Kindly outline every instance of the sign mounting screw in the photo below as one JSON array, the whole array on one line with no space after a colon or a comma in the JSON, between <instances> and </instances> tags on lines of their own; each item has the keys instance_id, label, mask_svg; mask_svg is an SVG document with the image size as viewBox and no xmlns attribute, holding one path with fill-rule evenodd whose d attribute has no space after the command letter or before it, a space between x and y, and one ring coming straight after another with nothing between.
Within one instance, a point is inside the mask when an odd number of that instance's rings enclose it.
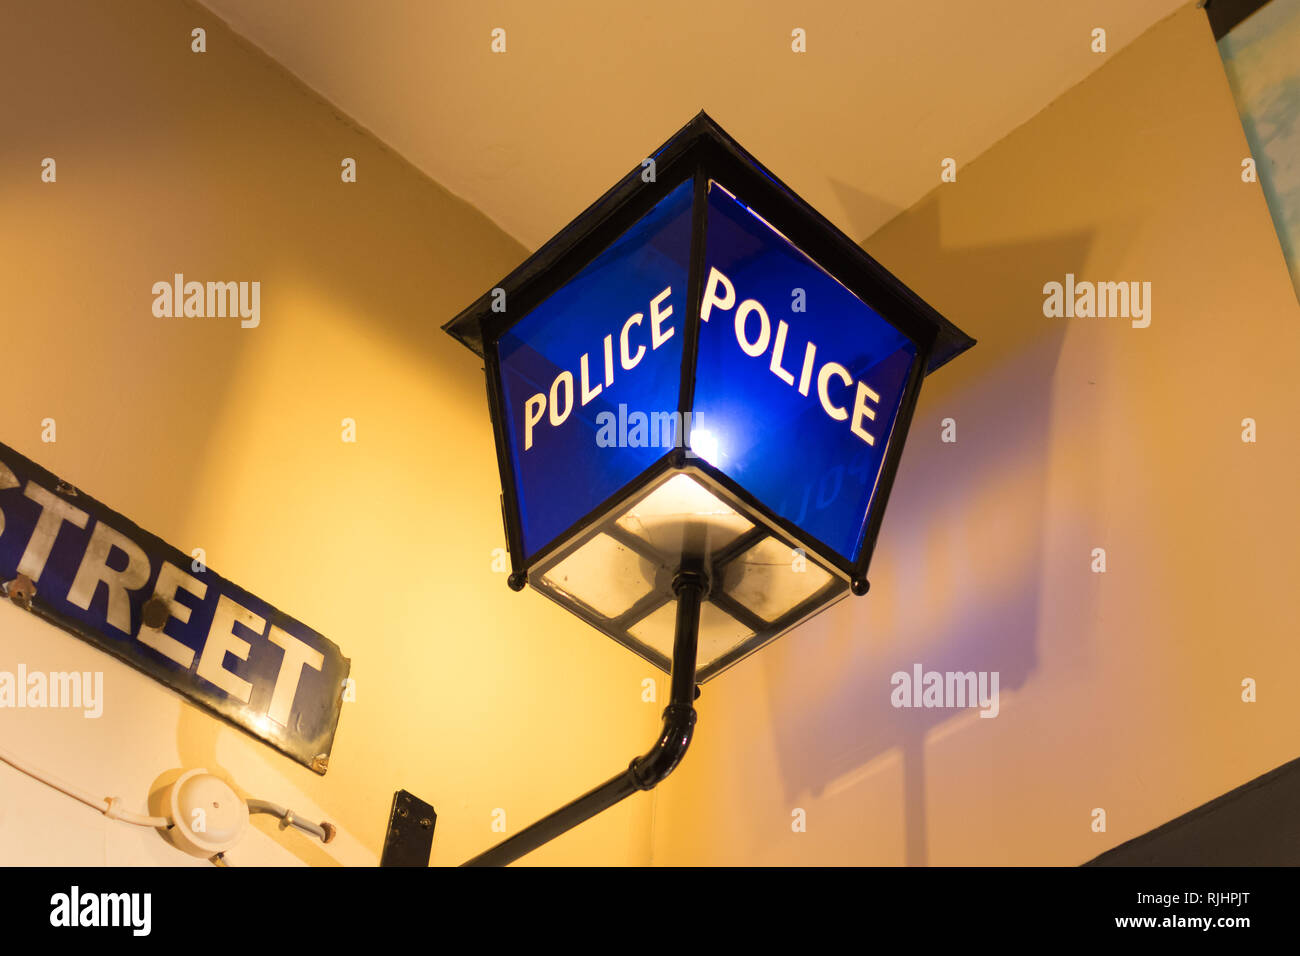
<instances>
[{"instance_id":1,"label":"sign mounting screw","mask_svg":"<svg viewBox=\"0 0 1300 956\"><path fill-rule=\"evenodd\" d=\"M142 619L145 626L155 630L162 628L170 616L170 608L168 602L155 595L145 603L142 610Z\"/></svg>"},{"instance_id":2,"label":"sign mounting screw","mask_svg":"<svg viewBox=\"0 0 1300 956\"><path fill-rule=\"evenodd\" d=\"M31 602L36 594L36 585L29 577L20 573L16 578L5 585L5 591L8 597L17 605L26 610L31 610Z\"/></svg>"}]
</instances>

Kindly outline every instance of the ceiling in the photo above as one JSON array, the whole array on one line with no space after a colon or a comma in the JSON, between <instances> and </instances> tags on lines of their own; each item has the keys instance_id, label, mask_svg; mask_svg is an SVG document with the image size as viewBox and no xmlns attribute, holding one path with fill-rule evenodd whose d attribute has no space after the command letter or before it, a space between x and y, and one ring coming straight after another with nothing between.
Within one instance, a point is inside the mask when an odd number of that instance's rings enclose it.
<instances>
[{"instance_id":1,"label":"ceiling","mask_svg":"<svg viewBox=\"0 0 1300 956\"><path fill-rule=\"evenodd\" d=\"M647 4L521 0L370 0L203 0L208 9L442 186L471 203L530 249L536 249L702 108L756 157L853 238L860 241L938 184L941 159L969 162L1112 57L1140 33L1190 0L1092 0L1078 5L1034 0L805 0L800 3L670 0ZM1106 28L1108 53L1091 52L1091 31ZM506 53L491 53L491 31L506 30ZM793 29L805 30L807 53L791 52Z\"/></svg>"}]
</instances>

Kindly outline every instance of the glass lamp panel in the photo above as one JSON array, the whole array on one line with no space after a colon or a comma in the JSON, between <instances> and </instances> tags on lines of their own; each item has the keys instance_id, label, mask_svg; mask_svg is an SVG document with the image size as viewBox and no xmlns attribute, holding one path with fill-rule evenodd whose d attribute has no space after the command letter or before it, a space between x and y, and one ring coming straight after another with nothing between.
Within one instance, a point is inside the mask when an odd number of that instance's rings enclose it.
<instances>
[{"instance_id":1,"label":"glass lamp panel","mask_svg":"<svg viewBox=\"0 0 1300 956\"><path fill-rule=\"evenodd\" d=\"M690 469L663 472L642 489L611 506L583 531L579 543L544 559L529 572L529 582L542 593L662 669L669 670L675 636L677 602L671 586L676 572L686 564L701 564L710 576L710 590L702 599L697 648L697 679L701 684L848 593L848 584L812 557L798 554L755 515L748 514L705 475Z\"/></svg>"},{"instance_id":2,"label":"glass lamp panel","mask_svg":"<svg viewBox=\"0 0 1300 956\"><path fill-rule=\"evenodd\" d=\"M866 523L917 351L911 340L785 238L756 212L714 181L709 184L704 283L692 421L693 449L780 517L793 523L805 537L828 546L849 564L858 559Z\"/></svg>"},{"instance_id":3,"label":"glass lamp panel","mask_svg":"<svg viewBox=\"0 0 1300 956\"><path fill-rule=\"evenodd\" d=\"M678 186L563 286L502 333L495 346L501 384L500 402L519 514L525 564L657 461L677 442L674 424L679 398L688 265L690 258L693 181Z\"/></svg>"},{"instance_id":4,"label":"glass lamp panel","mask_svg":"<svg viewBox=\"0 0 1300 956\"><path fill-rule=\"evenodd\" d=\"M773 537L766 537L734 558L725 568L722 586L723 593L768 623L774 623L823 590L832 579L831 574L811 560Z\"/></svg>"},{"instance_id":5,"label":"glass lamp panel","mask_svg":"<svg viewBox=\"0 0 1300 956\"><path fill-rule=\"evenodd\" d=\"M641 540L669 561L679 565L684 556L705 557L724 548L753 527L753 523L686 473L678 473L633 505L617 522L618 527Z\"/></svg>"},{"instance_id":6,"label":"glass lamp panel","mask_svg":"<svg viewBox=\"0 0 1300 956\"><path fill-rule=\"evenodd\" d=\"M605 618L617 619L655 589L656 567L644 557L608 535L601 532L559 562L542 576L544 584L592 609Z\"/></svg>"},{"instance_id":7,"label":"glass lamp panel","mask_svg":"<svg viewBox=\"0 0 1300 956\"><path fill-rule=\"evenodd\" d=\"M702 604L698 635L697 670L701 670L730 650L754 636L754 632L717 606L707 601ZM662 606L629 628L630 635L671 659L675 635L676 602Z\"/></svg>"}]
</instances>

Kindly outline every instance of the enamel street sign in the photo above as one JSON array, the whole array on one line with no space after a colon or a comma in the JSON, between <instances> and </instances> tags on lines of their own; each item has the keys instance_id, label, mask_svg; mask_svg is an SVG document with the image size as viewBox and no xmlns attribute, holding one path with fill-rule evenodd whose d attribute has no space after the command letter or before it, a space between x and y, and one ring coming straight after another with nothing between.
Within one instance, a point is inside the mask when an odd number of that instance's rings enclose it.
<instances>
[{"instance_id":1,"label":"enamel street sign","mask_svg":"<svg viewBox=\"0 0 1300 956\"><path fill-rule=\"evenodd\" d=\"M13 601L170 687L211 712L269 744L318 773L326 773L350 664L333 642L235 585L0 443L0 581Z\"/></svg>"}]
</instances>

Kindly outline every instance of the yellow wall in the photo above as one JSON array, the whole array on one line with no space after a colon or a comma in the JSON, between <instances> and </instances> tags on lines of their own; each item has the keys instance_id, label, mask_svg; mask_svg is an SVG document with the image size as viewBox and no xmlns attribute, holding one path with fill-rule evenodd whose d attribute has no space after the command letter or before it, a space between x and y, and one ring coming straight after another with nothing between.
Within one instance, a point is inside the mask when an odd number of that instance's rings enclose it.
<instances>
[{"instance_id":1,"label":"yellow wall","mask_svg":"<svg viewBox=\"0 0 1300 956\"><path fill-rule=\"evenodd\" d=\"M652 738L659 706L641 703L641 680L651 669L534 594L515 595L491 568L492 550L502 544L497 477L479 362L438 327L524 258L521 246L343 118L200 8L161 0L130 2L9 5L1 33L0 264L4 280L0 439L183 550L204 547L212 568L330 637L352 660L358 701L345 706L328 775L322 779L86 645L6 605L0 609L0 670L104 670L108 704L101 720L61 711L0 711L4 747L90 791L121 795L136 809L178 768L200 766L225 773L249 794L330 818L344 832L326 848L259 818L260 832L230 855L233 862L375 863L394 790L407 787L439 810L434 863L456 864L501 838L490 830L492 810L502 808L512 831L617 771ZM115 824L0 765L0 863L185 863L153 833ZM200 280L260 280L262 326L244 331L231 319L155 319L151 286L178 271ZM648 861L649 797L636 797L534 861ZM358 183L340 183L342 157L358 160ZM207 27L207 54L191 53L190 30ZM56 158L58 183L40 182L40 162ZM355 446L340 440L345 416L359 424ZM41 420L57 421L57 443L41 442Z\"/></svg>"},{"instance_id":2,"label":"yellow wall","mask_svg":"<svg viewBox=\"0 0 1300 956\"><path fill-rule=\"evenodd\" d=\"M1289 678L1300 670L1297 618L1298 531L1300 313L1258 185L1240 182L1240 162L1248 151L1204 12L1188 5L864 243L872 254L981 342L927 382L880 539L868 598L847 600L706 687L694 750L658 798L653 856L657 863L1078 864L1300 754L1300 702ZM918 662L928 669L1001 671L1001 714L990 720L969 711L893 709L889 676ZM1151 281L1151 327L1137 330L1124 320L1044 318L1042 286L1069 272L1082 279ZM957 444L940 443L940 420L957 419ZM1241 442L1241 420L1258 420L1258 443ZM1258 703L1241 702L1241 680L1258 680ZM1092 548L1107 550L1107 573L1090 572ZM1108 812L1107 832L1091 831L1093 808ZM790 830L795 807L807 811L807 833Z\"/></svg>"},{"instance_id":3,"label":"yellow wall","mask_svg":"<svg viewBox=\"0 0 1300 956\"><path fill-rule=\"evenodd\" d=\"M1296 670L1296 474L1300 316L1258 187L1237 178L1247 149L1203 13L1187 6L867 242L870 251L981 342L927 385L878 548L869 598L844 602L707 686L691 755L655 796L639 795L528 858L535 863L1078 863L1295 756L1299 707L1285 679ZM109 700L98 722L70 712L0 711L3 745L60 776L138 807L181 767L209 766L251 793L339 823L343 834L326 849L262 820L233 863L374 863L393 790L405 786L439 809L433 863L455 864L493 843L491 811L503 807L512 832L620 769L653 738L661 705L640 700L648 666L533 593L511 594L490 561L501 540L497 480L478 362L437 327L521 260L524 249L339 115L196 6L139 0L128 4L51 3L15 8L0 39L0 83L7 92L0 148L0 264L5 280L0 438L184 550L203 546L214 569L329 636L352 658L358 701L345 707L329 774L321 779L115 661L8 605L0 606L0 669L103 669ZM0 765L0 863L184 863L153 833L114 824ZM150 286L174 274L262 282L262 325L154 318ZM889 675L918 662L937 670L999 670L1001 715L891 709ZM1119 319L1045 319L1041 287L1064 276L1153 282L1153 324L1135 330ZM358 158L359 183L339 183L343 156ZM1241 678L1259 680L1259 703L1240 702ZM190 53L192 27L208 28L208 53ZM38 180L43 157L58 159L58 184ZM939 442L939 421L957 418L958 443ZM1239 441L1244 417L1258 419L1259 443ZM1109 571L1089 572L1092 548L1107 548ZM340 441L342 418L357 419L359 443ZM44 417L58 420L58 442L39 440ZM807 833L790 832L793 808L807 810ZM1106 833L1090 830L1093 807L1109 813Z\"/></svg>"}]
</instances>

